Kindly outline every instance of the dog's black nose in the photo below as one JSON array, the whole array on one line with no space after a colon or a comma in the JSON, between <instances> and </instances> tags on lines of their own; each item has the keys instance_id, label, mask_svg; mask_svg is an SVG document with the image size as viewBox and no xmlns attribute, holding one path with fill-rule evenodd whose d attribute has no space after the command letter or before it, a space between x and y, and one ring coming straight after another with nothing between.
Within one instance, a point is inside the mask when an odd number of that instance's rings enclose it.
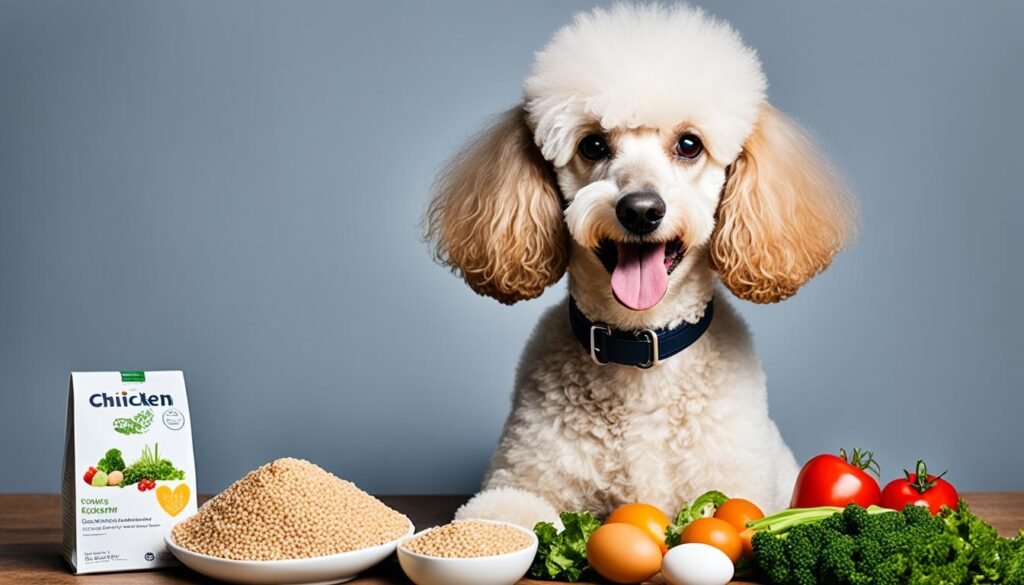
<instances>
[{"instance_id":1,"label":"dog's black nose","mask_svg":"<svg viewBox=\"0 0 1024 585\"><path fill-rule=\"evenodd\" d=\"M666 212L666 205L663 199L656 193L648 191L630 193L622 197L616 205L616 215L621 225L630 232L637 235L645 235L654 231L660 224Z\"/></svg>"}]
</instances>

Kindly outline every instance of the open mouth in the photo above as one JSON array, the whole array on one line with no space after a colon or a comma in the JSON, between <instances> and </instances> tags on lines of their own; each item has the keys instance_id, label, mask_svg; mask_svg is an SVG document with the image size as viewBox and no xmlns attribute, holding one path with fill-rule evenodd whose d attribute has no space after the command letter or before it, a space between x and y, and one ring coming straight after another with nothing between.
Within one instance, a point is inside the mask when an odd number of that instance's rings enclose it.
<instances>
[{"instance_id":1,"label":"open mouth","mask_svg":"<svg viewBox=\"0 0 1024 585\"><path fill-rule=\"evenodd\" d=\"M668 277L680 263L684 255L682 240L676 239L666 242L616 242L605 238L595 251L599 259L611 276L611 287L616 300L625 307L638 311L649 309L658 303L664 296L668 286Z\"/></svg>"}]
</instances>

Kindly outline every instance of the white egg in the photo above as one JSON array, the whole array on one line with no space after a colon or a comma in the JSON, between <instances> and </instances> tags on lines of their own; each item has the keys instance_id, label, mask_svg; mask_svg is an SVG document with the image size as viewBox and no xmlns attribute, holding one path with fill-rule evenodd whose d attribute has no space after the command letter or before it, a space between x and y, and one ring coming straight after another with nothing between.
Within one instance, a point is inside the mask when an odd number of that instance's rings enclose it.
<instances>
[{"instance_id":1,"label":"white egg","mask_svg":"<svg viewBox=\"0 0 1024 585\"><path fill-rule=\"evenodd\" d=\"M671 585L724 585L731 581L734 574L734 566L728 556L716 548L706 544L696 543L685 543L670 549L663 560L661 572L665 580Z\"/></svg>"}]
</instances>

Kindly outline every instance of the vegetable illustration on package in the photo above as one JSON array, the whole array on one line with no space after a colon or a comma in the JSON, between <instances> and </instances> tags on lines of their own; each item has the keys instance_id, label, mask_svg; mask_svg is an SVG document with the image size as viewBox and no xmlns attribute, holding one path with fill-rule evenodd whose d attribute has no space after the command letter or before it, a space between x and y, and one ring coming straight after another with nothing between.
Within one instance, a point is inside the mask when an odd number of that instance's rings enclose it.
<instances>
[{"instance_id":1,"label":"vegetable illustration on package","mask_svg":"<svg viewBox=\"0 0 1024 585\"><path fill-rule=\"evenodd\" d=\"M148 431L152 423L154 415L153 410L147 409L136 414L129 418L118 418L114 419L113 424L114 430L121 434L128 435L143 434Z\"/></svg>"},{"instance_id":2,"label":"vegetable illustration on package","mask_svg":"<svg viewBox=\"0 0 1024 585\"><path fill-rule=\"evenodd\" d=\"M124 471L126 466L121 452L119 449L113 448L108 450L103 458L97 463L96 467L98 470L108 474L114 471Z\"/></svg>"},{"instance_id":3,"label":"vegetable illustration on package","mask_svg":"<svg viewBox=\"0 0 1024 585\"><path fill-rule=\"evenodd\" d=\"M121 450L114 448L108 450L105 456L93 467L89 467L83 476L85 483L94 487L117 486L123 487L138 484L140 492L156 488L156 480L172 481L185 479L185 472L174 467L171 461L160 457L158 444L154 444L152 449L147 445L143 446L140 458L130 465L126 467Z\"/></svg>"},{"instance_id":4,"label":"vegetable illustration on package","mask_svg":"<svg viewBox=\"0 0 1024 585\"><path fill-rule=\"evenodd\" d=\"M124 485L131 485L144 480L181 480L185 478L185 474L182 470L175 468L171 461L160 457L158 444L151 449L148 444L143 447L141 457L124 470Z\"/></svg>"}]
</instances>

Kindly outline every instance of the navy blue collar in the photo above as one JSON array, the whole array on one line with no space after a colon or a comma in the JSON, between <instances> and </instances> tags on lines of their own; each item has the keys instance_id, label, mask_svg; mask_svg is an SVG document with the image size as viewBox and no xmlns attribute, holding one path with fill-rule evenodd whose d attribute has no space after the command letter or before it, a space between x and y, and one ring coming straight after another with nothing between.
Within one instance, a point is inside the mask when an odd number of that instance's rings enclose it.
<instances>
[{"instance_id":1,"label":"navy blue collar","mask_svg":"<svg viewBox=\"0 0 1024 585\"><path fill-rule=\"evenodd\" d=\"M713 316L713 301L709 300L703 315L697 323L683 323L673 329L643 330L633 332L617 331L602 323L590 321L578 307L574 299L570 295L569 310L569 319L572 333L597 364L606 365L611 363L648 368L682 351L697 341L709 327Z\"/></svg>"}]
</instances>

